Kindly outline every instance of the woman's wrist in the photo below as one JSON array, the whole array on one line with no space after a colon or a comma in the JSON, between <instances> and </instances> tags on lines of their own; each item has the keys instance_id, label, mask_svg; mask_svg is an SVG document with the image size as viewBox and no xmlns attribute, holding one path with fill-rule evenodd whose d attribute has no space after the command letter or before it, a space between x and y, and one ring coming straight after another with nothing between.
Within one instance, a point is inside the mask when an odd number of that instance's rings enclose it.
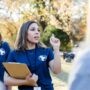
<instances>
[{"instance_id":1,"label":"woman's wrist","mask_svg":"<svg viewBox=\"0 0 90 90\"><path fill-rule=\"evenodd\" d=\"M28 81L29 80L26 80L24 81L24 85L32 86L36 86L36 82L32 79Z\"/></svg>"},{"instance_id":2,"label":"woman's wrist","mask_svg":"<svg viewBox=\"0 0 90 90\"><path fill-rule=\"evenodd\" d=\"M59 52L59 48L53 48L54 52Z\"/></svg>"}]
</instances>

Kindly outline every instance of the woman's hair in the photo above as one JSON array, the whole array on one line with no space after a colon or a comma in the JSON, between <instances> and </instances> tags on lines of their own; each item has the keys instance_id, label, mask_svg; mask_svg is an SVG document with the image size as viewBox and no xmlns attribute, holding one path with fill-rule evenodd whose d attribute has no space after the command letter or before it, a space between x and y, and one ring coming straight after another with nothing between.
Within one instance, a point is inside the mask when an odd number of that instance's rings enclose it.
<instances>
[{"instance_id":1,"label":"woman's hair","mask_svg":"<svg viewBox=\"0 0 90 90\"><path fill-rule=\"evenodd\" d=\"M0 32L0 43L2 40L2 36Z\"/></svg>"},{"instance_id":2,"label":"woman's hair","mask_svg":"<svg viewBox=\"0 0 90 90\"><path fill-rule=\"evenodd\" d=\"M37 23L34 21L28 21L24 23L23 23L17 35L16 42L15 43L15 47L18 51L18 49L23 50L25 50L27 47L26 43L27 39L27 33L29 26L33 23Z\"/></svg>"},{"instance_id":3,"label":"woman's hair","mask_svg":"<svg viewBox=\"0 0 90 90\"><path fill-rule=\"evenodd\" d=\"M0 47L2 44L2 36L0 32Z\"/></svg>"},{"instance_id":4,"label":"woman's hair","mask_svg":"<svg viewBox=\"0 0 90 90\"><path fill-rule=\"evenodd\" d=\"M37 22L33 21L28 21L24 23L23 23L17 35L16 41L15 44L15 49L18 50L25 50L27 47L27 42L26 44L27 38L27 32L29 27L32 23L36 23L39 24ZM41 46L40 42L38 45Z\"/></svg>"}]
</instances>

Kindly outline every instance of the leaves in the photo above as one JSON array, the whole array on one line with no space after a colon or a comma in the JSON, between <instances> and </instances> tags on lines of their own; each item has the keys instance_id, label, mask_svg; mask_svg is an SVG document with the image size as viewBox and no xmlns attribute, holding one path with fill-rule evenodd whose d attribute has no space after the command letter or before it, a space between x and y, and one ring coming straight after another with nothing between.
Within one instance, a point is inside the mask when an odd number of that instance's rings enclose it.
<instances>
[{"instance_id":1,"label":"leaves","mask_svg":"<svg viewBox=\"0 0 90 90\"><path fill-rule=\"evenodd\" d=\"M86 1L77 1L76 3L76 0L3 0L1 1L0 2L0 18L3 19L1 22L0 25L3 25L1 26L1 31L9 37L15 37L13 38L8 38L13 40L11 41L15 41L12 39L15 39L18 29L22 23L28 20L37 20L41 25L44 31L48 25L51 25L55 27L55 28L59 28L59 29L64 31L65 32L69 35L73 34L72 35L70 38L76 41L81 40L82 40L82 37L84 37L85 30L82 29L86 29L86 25L87 5ZM5 32L5 33L2 31L4 28ZM4 24L2 24L2 22L3 20ZM50 33L48 30L48 34ZM6 36L5 38L7 38ZM73 39L74 38L76 39Z\"/></svg>"},{"instance_id":2,"label":"leaves","mask_svg":"<svg viewBox=\"0 0 90 90\"><path fill-rule=\"evenodd\" d=\"M56 38L57 36L58 40L59 38L61 42L61 46L60 49L63 50L69 47L67 47L67 46L70 41L70 39L66 32L63 31L63 30L56 28L53 26L49 26L51 25L47 26L45 31L43 32L41 40L43 41L41 42L43 42L48 46L50 47L51 46L49 40L52 34L54 34ZM63 47L64 45L64 49Z\"/></svg>"}]
</instances>

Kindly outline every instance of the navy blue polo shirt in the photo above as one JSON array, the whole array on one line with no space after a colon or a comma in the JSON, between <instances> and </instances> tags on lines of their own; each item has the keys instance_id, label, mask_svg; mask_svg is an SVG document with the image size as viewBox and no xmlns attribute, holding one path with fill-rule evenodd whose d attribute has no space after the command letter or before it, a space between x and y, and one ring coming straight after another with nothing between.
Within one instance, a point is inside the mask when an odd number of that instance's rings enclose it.
<instances>
[{"instance_id":1,"label":"navy blue polo shirt","mask_svg":"<svg viewBox=\"0 0 90 90\"><path fill-rule=\"evenodd\" d=\"M4 72L4 68L3 67L2 62L5 62L7 59L8 55L10 51L10 48L7 42L2 42L0 45L0 81L3 81Z\"/></svg>"},{"instance_id":2,"label":"navy blue polo shirt","mask_svg":"<svg viewBox=\"0 0 90 90\"><path fill-rule=\"evenodd\" d=\"M11 62L15 62L26 63L28 66L31 72L37 74L39 78L37 83L38 83L39 86L41 86L41 90L53 90L53 86L51 77L49 71L49 62L54 59L54 55L52 49L48 48L37 47L36 49L27 50L23 51L15 51L15 50L11 52L8 58L8 61ZM33 90L33 87L27 86L19 86L19 90Z\"/></svg>"}]
</instances>

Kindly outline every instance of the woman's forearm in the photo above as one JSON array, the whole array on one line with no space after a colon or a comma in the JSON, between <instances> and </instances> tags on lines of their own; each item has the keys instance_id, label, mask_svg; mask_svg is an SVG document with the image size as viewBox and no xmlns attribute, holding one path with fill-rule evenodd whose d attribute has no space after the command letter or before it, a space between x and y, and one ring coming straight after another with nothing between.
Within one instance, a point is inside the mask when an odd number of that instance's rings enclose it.
<instances>
[{"instance_id":1,"label":"woman's forearm","mask_svg":"<svg viewBox=\"0 0 90 90\"><path fill-rule=\"evenodd\" d=\"M28 80L24 79L16 79L11 77L7 75L6 76L5 78L4 76L4 83L9 86L19 86L23 85L32 86L36 86L37 84L36 83L32 78Z\"/></svg>"},{"instance_id":2,"label":"woman's forearm","mask_svg":"<svg viewBox=\"0 0 90 90\"><path fill-rule=\"evenodd\" d=\"M54 61L53 59L50 63L50 67L53 72L53 73L57 74L61 72L61 60L60 51L58 50L54 50Z\"/></svg>"},{"instance_id":3,"label":"woman's forearm","mask_svg":"<svg viewBox=\"0 0 90 90\"><path fill-rule=\"evenodd\" d=\"M53 65L53 69L56 74L61 72L61 60L60 51L58 50L54 50L54 58Z\"/></svg>"},{"instance_id":4,"label":"woman's forearm","mask_svg":"<svg viewBox=\"0 0 90 90\"><path fill-rule=\"evenodd\" d=\"M5 81L4 79L5 84L11 86L16 86L25 85L25 80L13 79L15 78L8 77Z\"/></svg>"},{"instance_id":5,"label":"woman's forearm","mask_svg":"<svg viewBox=\"0 0 90 90\"><path fill-rule=\"evenodd\" d=\"M51 38L50 36L50 44L52 45L54 52L54 60L50 61L50 67L55 74L57 74L61 72L61 68L60 55L59 49L60 47L60 40L53 35L55 34L52 34Z\"/></svg>"},{"instance_id":6,"label":"woman's forearm","mask_svg":"<svg viewBox=\"0 0 90 90\"><path fill-rule=\"evenodd\" d=\"M9 77L6 81L5 79L5 84L11 86L16 86L25 85L32 86L36 86L36 84L32 79L29 81L20 79L16 79Z\"/></svg>"}]
</instances>

